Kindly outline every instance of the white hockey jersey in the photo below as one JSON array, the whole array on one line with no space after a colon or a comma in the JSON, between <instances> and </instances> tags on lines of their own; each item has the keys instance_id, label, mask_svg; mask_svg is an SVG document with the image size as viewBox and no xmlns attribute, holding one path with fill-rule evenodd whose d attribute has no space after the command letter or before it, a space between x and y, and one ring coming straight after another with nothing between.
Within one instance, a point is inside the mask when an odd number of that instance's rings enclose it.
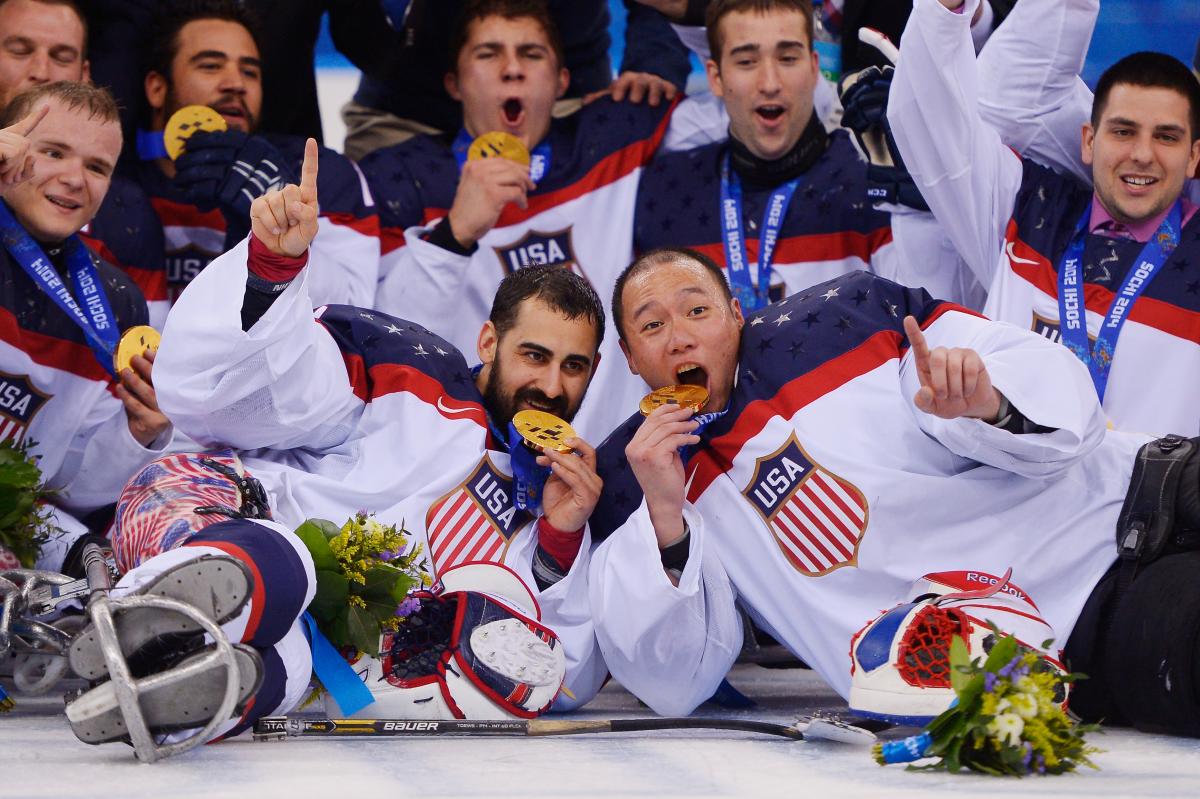
<instances>
[{"instance_id":1,"label":"white hockey jersey","mask_svg":"<svg viewBox=\"0 0 1200 799\"><path fill-rule=\"evenodd\" d=\"M691 530L690 556L676 588L666 577L641 491L624 461L624 448L642 420L635 415L601 446L598 460L605 491L590 524L593 540L602 541L592 555L589 581L597 636L613 676L661 714L686 713L710 695L740 651L743 636L733 601L739 598L756 622L814 668L844 697L850 688L850 638L867 622L903 599L913 583L927 573L953 571L1000 575L1012 566L1012 582L1036 603L1064 646L1091 589L1116 558L1115 525L1142 436L1108 432L1085 368L1067 349L860 271L769 306L748 319L729 411L704 429L700 446L684 451L688 488L684 516ZM994 385L1031 420L1053 431L1017 436L975 419L945 420L922 413L911 403L919 382L901 325L904 315L915 314L932 347L969 347L982 354Z\"/></svg>"},{"instance_id":2,"label":"white hockey jersey","mask_svg":"<svg viewBox=\"0 0 1200 799\"><path fill-rule=\"evenodd\" d=\"M981 91L964 15L949 13L934 0L919 0L904 37L904 54L892 90L888 116L906 163L938 219L967 264L988 288L987 315L1033 330L1053 340L1059 340L1058 268L1077 220L1093 199L1090 186L1015 156L973 109ZM1200 390L1200 218L1194 215L1184 224L1181 241L1130 312L1118 340L1103 402L1104 410L1117 429L1195 436L1200 432L1200 413L1192 399ZM1086 325L1090 337L1096 336L1127 272L1137 265L1140 243L1088 233L1082 263ZM1069 44L1091 28L1078 22L1091 0L1073 0L1023 10L1038 17L1037 36L1050 41L1062 36L1068 55L1055 70L1069 73L1072 54L1077 61L1079 46ZM1050 115L1031 128L1027 138L1041 140L1040 150L1030 154L1052 159L1069 149L1055 137L1056 116ZM1061 76L1050 90L1058 93L1066 109L1079 89ZM1005 63L999 46L1003 30L984 52L992 64ZM992 105L1012 102L1013 93L995 93ZM1004 136L1019 147L1023 141L1006 127ZM984 74L995 80L997 69L993 64ZM1029 103L1046 103L1035 92Z\"/></svg>"},{"instance_id":3,"label":"white hockey jersey","mask_svg":"<svg viewBox=\"0 0 1200 799\"><path fill-rule=\"evenodd\" d=\"M319 308L315 324L308 284L310 264L246 333L241 326L242 292L230 288L246 285L248 248L245 241L212 262L184 291L170 315L155 366L159 403L180 429L202 444L237 448L247 470L265 485L276 519L293 529L310 516L341 522L361 509L374 512L383 523L403 524L425 548L435 573L457 563L482 560L506 563L533 587L532 564L538 541L532 517L515 507L507 448L493 438L481 398L463 356L445 340L408 321L349 305ZM594 644L583 576L587 565L587 541L569 576L537 595L546 622L561 636L568 659L567 686L582 704L594 694L606 674Z\"/></svg>"}]
</instances>

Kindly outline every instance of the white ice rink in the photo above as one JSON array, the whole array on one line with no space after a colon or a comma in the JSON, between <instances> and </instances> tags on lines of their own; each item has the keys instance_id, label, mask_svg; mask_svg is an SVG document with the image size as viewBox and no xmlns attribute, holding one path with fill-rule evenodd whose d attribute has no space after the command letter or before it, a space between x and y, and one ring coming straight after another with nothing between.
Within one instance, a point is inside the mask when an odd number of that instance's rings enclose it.
<instances>
[{"instance_id":1,"label":"white ice rink","mask_svg":"<svg viewBox=\"0 0 1200 799\"><path fill-rule=\"evenodd\" d=\"M717 731L588 735L555 738L301 739L258 744L246 736L152 765L138 765L129 747L115 743L96 748L76 741L57 707L60 699L21 700L15 714L0 715L0 798L9 799L92 797L107 799L226 797L308 799L421 799L569 797L683 799L706 797L786 797L790 799L832 799L836 797L892 797L969 796L973 799L1020 797L1200 797L1200 741L1113 730L1092 740L1106 751L1095 758L1101 770L1061 776L1012 779L907 771L901 766L879 767L871 761L868 749L829 742L799 742ZM700 715L733 715L786 723L815 710L844 709L844 705L810 671L737 666L730 681L760 703L757 709L732 713L705 706ZM611 683L578 717L613 718L651 715L630 695Z\"/></svg>"}]
</instances>

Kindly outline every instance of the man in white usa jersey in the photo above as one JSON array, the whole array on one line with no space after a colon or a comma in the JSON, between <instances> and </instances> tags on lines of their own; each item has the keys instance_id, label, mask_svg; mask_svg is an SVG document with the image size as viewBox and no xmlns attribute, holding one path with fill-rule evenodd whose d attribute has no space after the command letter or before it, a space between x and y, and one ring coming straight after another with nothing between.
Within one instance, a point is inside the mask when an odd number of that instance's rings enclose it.
<instances>
[{"instance_id":1,"label":"man in white usa jersey","mask_svg":"<svg viewBox=\"0 0 1200 799\"><path fill-rule=\"evenodd\" d=\"M639 258L619 279L614 296L617 326L630 367L655 387L681 383L704 385L710 396L698 415L674 405L629 418L597 452L604 491L589 524L594 541L589 580L597 637L612 675L660 713L688 712L711 693L740 650L742 635L735 597L757 622L847 696L864 654L851 641L881 610L914 598L913 585L926 577L964 590L995 582L1011 567L1010 591L1023 605L1019 615L1047 627L1073 668L1092 674L1106 718L1175 733L1198 734L1200 594L1193 578L1200 556L1186 531L1200 528L1196 443L1174 438L1174 448L1190 453L1175 502L1144 518L1171 520L1172 541L1127 552L1133 580L1117 586L1115 531L1136 462L1143 476L1142 436L1107 431L1086 370L1068 351L1037 336L862 272L824 283L744 317L715 264L693 251L660 250ZM1121 520L1142 518L1139 502Z\"/></svg>"},{"instance_id":2,"label":"man in white usa jersey","mask_svg":"<svg viewBox=\"0 0 1200 799\"><path fill-rule=\"evenodd\" d=\"M381 522L403 524L424 546L436 576L459 564L481 561L506 564L534 590L545 622L557 632L567 657L566 684L580 703L594 695L606 673L596 656L583 581L588 543L584 524L600 491L592 447L579 438L568 442L579 455L550 453L535 458L514 436L510 422L515 412L535 408L569 420L577 410L592 374L604 328L600 299L579 276L551 265L520 270L503 283L476 347L482 364L473 371L453 345L407 320L352 306L323 306L314 324L306 264L316 227L316 145L310 139L300 185L270 192L253 205L251 237L212 263L184 292L171 314L158 362L168 410L198 442L240 449L246 468L264 484L275 519L293 528L309 517L344 519L363 509L375 512Z\"/></svg>"}]
</instances>

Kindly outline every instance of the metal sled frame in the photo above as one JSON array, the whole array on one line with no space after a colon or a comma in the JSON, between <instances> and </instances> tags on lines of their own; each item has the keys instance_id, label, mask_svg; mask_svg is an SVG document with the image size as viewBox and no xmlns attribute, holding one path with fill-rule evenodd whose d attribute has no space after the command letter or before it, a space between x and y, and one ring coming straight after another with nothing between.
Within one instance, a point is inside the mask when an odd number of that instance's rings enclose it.
<instances>
[{"instance_id":1,"label":"metal sled frame","mask_svg":"<svg viewBox=\"0 0 1200 799\"><path fill-rule=\"evenodd\" d=\"M232 717L238 698L238 671L233 649L227 637L217 624L189 605L166 597L139 595L115 599L100 594L89 603L87 611L94 625L116 697L138 761L150 763L188 751L205 742L221 724ZM133 677L119 647L113 616L126 609L152 607L184 615L203 629L215 643L215 648L203 657L188 664L139 679ZM141 695L151 690L183 682L210 669L215 665L225 667L227 678L223 699L212 719L202 728L182 741L160 744L156 742L146 723L140 702Z\"/></svg>"}]
</instances>

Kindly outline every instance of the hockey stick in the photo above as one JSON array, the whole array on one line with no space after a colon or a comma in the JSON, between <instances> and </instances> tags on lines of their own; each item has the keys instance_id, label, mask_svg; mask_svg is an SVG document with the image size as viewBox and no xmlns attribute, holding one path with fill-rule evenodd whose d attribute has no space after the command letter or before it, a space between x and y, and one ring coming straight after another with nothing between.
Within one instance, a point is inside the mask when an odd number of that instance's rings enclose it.
<instances>
[{"instance_id":1,"label":"hockey stick","mask_svg":"<svg viewBox=\"0 0 1200 799\"><path fill-rule=\"evenodd\" d=\"M256 741L282 740L291 737L378 737L483 736L514 736L537 737L562 735L690 729L713 729L757 733L804 741L806 737L852 742L872 743L875 736L869 731L841 722L819 719L809 722L806 730L793 726L750 720L707 718L666 718L591 720L417 720L395 719L310 719L275 716L261 718L255 724L253 736Z\"/></svg>"}]
</instances>

